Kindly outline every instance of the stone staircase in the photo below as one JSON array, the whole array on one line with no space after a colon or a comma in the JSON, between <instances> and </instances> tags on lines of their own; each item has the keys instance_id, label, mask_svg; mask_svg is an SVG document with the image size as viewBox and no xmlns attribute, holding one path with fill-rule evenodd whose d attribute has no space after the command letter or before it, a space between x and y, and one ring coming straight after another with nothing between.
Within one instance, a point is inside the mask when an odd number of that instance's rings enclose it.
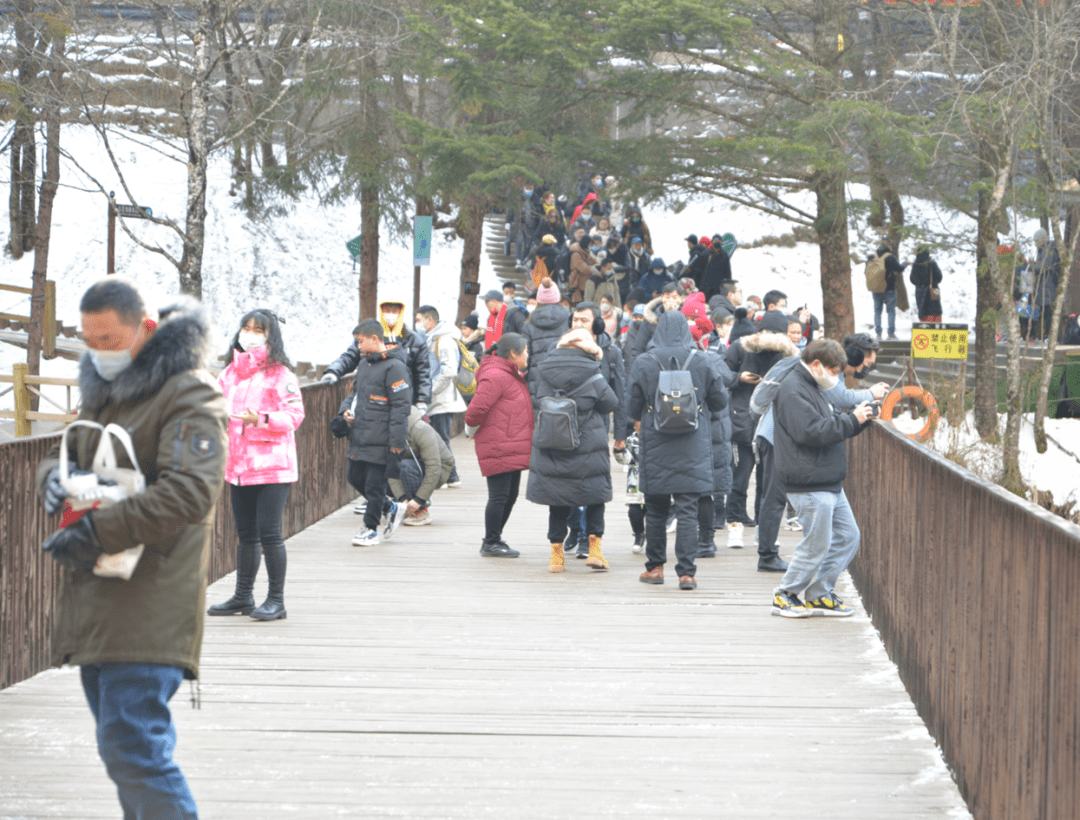
<instances>
[{"instance_id":1,"label":"stone staircase","mask_svg":"<svg viewBox=\"0 0 1080 820\"><path fill-rule=\"evenodd\" d=\"M488 214L484 220L484 245L485 251L491 261L494 272L499 281L492 287L500 287L503 282L511 281L517 285L519 296L523 292L528 272L515 267L516 260L512 253L508 256L505 252L506 235L505 218L504 214Z\"/></svg>"}]
</instances>

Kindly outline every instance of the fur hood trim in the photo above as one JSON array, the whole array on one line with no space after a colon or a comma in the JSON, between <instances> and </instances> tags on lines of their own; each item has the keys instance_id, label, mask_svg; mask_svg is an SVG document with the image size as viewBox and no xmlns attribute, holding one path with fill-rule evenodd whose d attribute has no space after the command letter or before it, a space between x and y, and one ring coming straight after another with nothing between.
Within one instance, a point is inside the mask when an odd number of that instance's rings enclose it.
<instances>
[{"instance_id":1,"label":"fur hood trim","mask_svg":"<svg viewBox=\"0 0 1080 820\"><path fill-rule=\"evenodd\" d=\"M557 344L557 348L566 348L575 347L591 355L599 361L603 358L603 352L601 348L586 329L582 328L576 328L563 335Z\"/></svg>"},{"instance_id":2,"label":"fur hood trim","mask_svg":"<svg viewBox=\"0 0 1080 820\"><path fill-rule=\"evenodd\" d=\"M122 404L129 404L144 400L156 394L167 381L174 376L190 370L205 369L210 338L210 321L204 306L191 297L181 296L161 309L158 327L129 366L112 383L102 378L94 367L89 352L83 354L79 367L79 377L82 400L87 407L99 409L110 401Z\"/></svg>"},{"instance_id":3,"label":"fur hood trim","mask_svg":"<svg viewBox=\"0 0 1080 820\"><path fill-rule=\"evenodd\" d=\"M662 297L657 297L648 302L645 308L644 315L646 321L654 325L658 323L659 317L663 314L662 303Z\"/></svg>"},{"instance_id":4,"label":"fur hood trim","mask_svg":"<svg viewBox=\"0 0 1080 820\"><path fill-rule=\"evenodd\" d=\"M788 356L798 355L798 349L785 334L768 331L760 331L751 335L741 337L740 342L745 350L752 353L763 352L776 352Z\"/></svg>"}]
</instances>

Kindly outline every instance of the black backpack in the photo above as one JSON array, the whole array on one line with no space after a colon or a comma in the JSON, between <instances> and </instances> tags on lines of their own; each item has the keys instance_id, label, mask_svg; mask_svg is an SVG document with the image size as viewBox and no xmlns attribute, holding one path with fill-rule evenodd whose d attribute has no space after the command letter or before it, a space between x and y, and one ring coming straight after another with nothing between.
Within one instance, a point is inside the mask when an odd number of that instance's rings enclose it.
<instances>
[{"instance_id":1,"label":"black backpack","mask_svg":"<svg viewBox=\"0 0 1080 820\"><path fill-rule=\"evenodd\" d=\"M569 393L558 389L553 396L542 397L538 402L539 406L536 417L533 445L542 449L565 451L575 450L580 444L580 436L577 415L577 406L573 397L591 383L604 380L603 374L596 374Z\"/></svg>"},{"instance_id":2,"label":"black backpack","mask_svg":"<svg viewBox=\"0 0 1080 820\"><path fill-rule=\"evenodd\" d=\"M697 430L699 421L699 408L696 394L691 375L687 368L696 351L692 350L680 367L674 357L670 361L671 367L666 367L655 354L650 354L661 367L651 412L652 410L655 429L659 432L667 434L684 434Z\"/></svg>"}]
</instances>

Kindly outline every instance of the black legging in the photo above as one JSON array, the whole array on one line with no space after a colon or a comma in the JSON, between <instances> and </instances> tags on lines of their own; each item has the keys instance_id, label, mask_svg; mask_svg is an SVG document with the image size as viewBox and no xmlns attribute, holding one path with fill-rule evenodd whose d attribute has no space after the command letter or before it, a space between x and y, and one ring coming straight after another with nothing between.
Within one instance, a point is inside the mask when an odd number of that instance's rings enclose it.
<instances>
[{"instance_id":1,"label":"black legging","mask_svg":"<svg viewBox=\"0 0 1080 820\"><path fill-rule=\"evenodd\" d=\"M238 574L254 582L260 563L260 554L265 555L271 595L282 595L287 564L285 544L281 534L281 524L285 505L291 489L291 483L238 486L230 484L230 498L239 542L238 553Z\"/></svg>"},{"instance_id":2,"label":"black legging","mask_svg":"<svg viewBox=\"0 0 1080 820\"><path fill-rule=\"evenodd\" d=\"M487 477L488 491L489 496L485 511L485 543L497 543L501 539L503 529L508 521L518 495L522 470L515 470L493 475Z\"/></svg>"}]
</instances>

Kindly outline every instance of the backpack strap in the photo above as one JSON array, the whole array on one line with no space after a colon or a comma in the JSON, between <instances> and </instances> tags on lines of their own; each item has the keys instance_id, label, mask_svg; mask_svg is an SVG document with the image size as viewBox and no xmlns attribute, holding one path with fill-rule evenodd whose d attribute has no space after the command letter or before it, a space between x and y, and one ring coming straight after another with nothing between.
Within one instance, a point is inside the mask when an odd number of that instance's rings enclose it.
<instances>
[{"instance_id":1,"label":"backpack strap","mask_svg":"<svg viewBox=\"0 0 1080 820\"><path fill-rule=\"evenodd\" d=\"M688 370L688 366L691 360L694 356L697 351L692 349L689 354L683 363L680 369L683 370Z\"/></svg>"},{"instance_id":2,"label":"backpack strap","mask_svg":"<svg viewBox=\"0 0 1080 820\"><path fill-rule=\"evenodd\" d=\"M568 397L573 397L593 382L600 381L604 381L604 377L601 373L597 373L573 390L565 394Z\"/></svg>"}]
</instances>

